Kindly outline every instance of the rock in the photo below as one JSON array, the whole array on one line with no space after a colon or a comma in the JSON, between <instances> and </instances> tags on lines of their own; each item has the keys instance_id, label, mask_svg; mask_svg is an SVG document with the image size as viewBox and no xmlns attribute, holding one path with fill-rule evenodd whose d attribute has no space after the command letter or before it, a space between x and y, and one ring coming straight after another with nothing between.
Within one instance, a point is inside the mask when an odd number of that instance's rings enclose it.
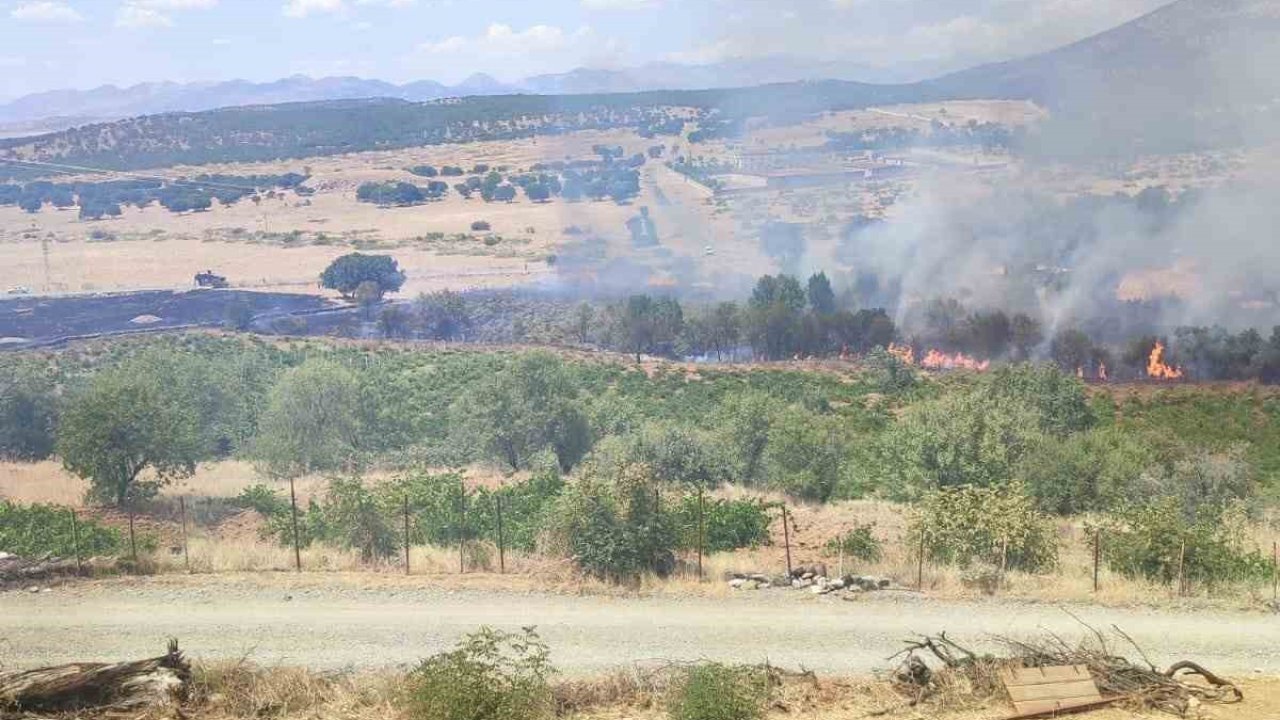
<instances>
[{"instance_id":1,"label":"rock","mask_svg":"<svg viewBox=\"0 0 1280 720\"><path fill-rule=\"evenodd\" d=\"M843 579L838 578L828 582L828 586L834 589L842 589L845 587L845 583Z\"/></svg>"},{"instance_id":2,"label":"rock","mask_svg":"<svg viewBox=\"0 0 1280 720\"><path fill-rule=\"evenodd\" d=\"M729 586L734 589L741 589L748 581L739 577L729 581ZM754 586L754 582L751 584Z\"/></svg>"},{"instance_id":3,"label":"rock","mask_svg":"<svg viewBox=\"0 0 1280 720\"><path fill-rule=\"evenodd\" d=\"M752 580L758 583L766 584L772 584L772 580L767 576L763 574L754 574L747 577Z\"/></svg>"},{"instance_id":4,"label":"rock","mask_svg":"<svg viewBox=\"0 0 1280 720\"><path fill-rule=\"evenodd\" d=\"M827 594L832 592L836 589L830 585L822 584L816 584L810 588L811 592L817 595Z\"/></svg>"},{"instance_id":5,"label":"rock","mask_svg":"<svg viewBox=\"0 0 1280 720\"><path fill-rule=\"evenodd\" d=\"M805 573L801 575L801 580L813 580L815 577L814 573L810 572Z\"/></svg>"},{"instance_id":6,"label":"rock","mask_svg":"<svg viewBox=\"0 0 1280 720\"><path fill-rule=\"evenodd\" d=\"M877 584L879 589L885 589L891 587L891 581L886 578L880 578Z\"/></svg>"},{"instance_id":7,"label":"rock","mask_svg":"<svg viewBox=\"0 0 1280 720\"><path fill-rule=\"evenodd\" d=\"M41 589L37 586L31 586L26 589L30 593L38 593Z\"/></svg>"},{"instance_id":8,"label":"rock","mask_svg":"<svg viewBox=\"0 0 1280 720\"><path fill-rule=\"evenodd\" d=\"M813 585L813 581L810 579L808 580L801 578L792 581L792 588L802 589Z\"/></svg>"}]
</instances>

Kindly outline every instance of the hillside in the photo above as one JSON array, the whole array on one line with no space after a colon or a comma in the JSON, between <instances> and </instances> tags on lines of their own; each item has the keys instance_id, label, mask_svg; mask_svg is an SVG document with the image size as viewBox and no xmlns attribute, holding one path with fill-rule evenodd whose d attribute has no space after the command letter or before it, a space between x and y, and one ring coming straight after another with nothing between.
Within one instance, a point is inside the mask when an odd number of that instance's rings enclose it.
<instances>
[{"instance_id":1,"label":"hillside","mask_svg":"<svg viewBox=\"0 0 1280 720\"><path fill-rule=\"evenodd\" d=\"M943 96L1031 99L1052 109L1060 121L1049 131L1048 142L1076 147L1121 146L1136 141L1157 148L1242 142L1268 137L1274 120L1274 100L1280 96L1280 77L1268 70L1280 56L1274 41L1280 34L1280 4L1274 0L1180 0L1111 30L1046 53L1012 61L981 66L927 82L927 86Z\"/></svg>"},{"instance_id":2,"label":"hillside","mask_svg":"<svg viewBox=\"0 0 1280 720\"><path fill-rule=\"evenodd\" d=\"M1249 142L1273 136L1280 77L1266 71L1280 55L1271 40L1280 35L1280 3L1275 0L1180 0L1129 23L1048 53L973 69L917 84L881 85L844 81L795 82L730 89L674 90L606 94L496 95L419 103L391 99L335 101L231 108L201 112L164 114L76 128L39 137L0 141L0 158L49 161L116 169L306 157L366 150L525 137L587 129L630 128L645 134L674 133L672 109L681 107L710 122L715 133L731 134L746 117L765 117L781 125L820 112L949 99L1030 99L1054 109L1055 119L1030 149L1060 153L1095 152L1176 151ZM567 93L590 86L625 86L632 82L615 74L604 77L581 75L536 79L538 87ZM476 94L508 91L491 78L475 77L463 84ZM386 86L383 90L405 94L405 87ZM438 92L434 85L413 92Z\"/></svg>"},{"instance_id":3,"label":"hillside","mask_svg":"<svg viewBox=\"0 0 1280 720\"><path fill-rule=\"evenodd\" d=\"M31 160L120 170L218 162L255 161L307 157L438 144L510 139L591 129L630 128L647 135L678 132L680 125L668 126L677 108L703 118L717 112L724 121L758 115L803 116L818 112L915 101L921 93L915 86L882 86L840 81L825 81L722 90L664 91L624 94L547 96L521 95L476 97L421 103L387 99L338 101L230 108L196 113L170 113L87 126L36 137L0 141L0 159Z\"/></svg>"}]
</instances>

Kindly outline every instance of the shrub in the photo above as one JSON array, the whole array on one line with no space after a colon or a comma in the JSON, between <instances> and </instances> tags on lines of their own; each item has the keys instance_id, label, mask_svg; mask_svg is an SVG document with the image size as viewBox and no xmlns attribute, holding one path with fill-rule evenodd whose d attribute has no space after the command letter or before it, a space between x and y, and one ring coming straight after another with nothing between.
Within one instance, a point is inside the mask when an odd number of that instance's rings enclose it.
<instances>
[{"instance_id":1,"label":"shrub","mask_svg":"<svg viewBox=\"0 0 1280 720\"><path fill-rule=\"evenodd\" d=\"M666 575L674 569L674 549L677 543L672 513L661 511L657 484L646 467L632 464L606 476L595 473L587 474L568 487L557 501L550 514L548 538L552 551L568 556L584 573L613 582L634 581L643 571Z\"/></svg>"},{"instance_id":2,"label":"shrub","mask_svg":"<svg viewBox=\"0 0 1280 720\"><path fill-rule=\"evenodd\" d=\"M881 542L874 534L874 524L860 524L842 535L829 541L826 546L826 553L833 555L839 554L842 549L844 554L852 558L869 562L877 562L883 558L883 547Z\"/></svg>"},{"instance_id":3,"label":"shrub","mask_svg":"<svg viewBox=\"0 0 1280 720\"><path fill-rule=\"evenodd\" d=\"M320 277L322 287L337 290L343 297L351 299L363 282L375 282L379 294L398 291L405 281L405 273L399 269L398 264L394 258L384 255L368 255L360 253L350 253L333 260Z\"/></svg>"},{"instance_id":4,"label":"shrub","mask_svg":"<svg viewBox=\"0 0 1280 720\"><path fill-rule=\"evenodd\" d=\"M39 558L48 555L71 557L75 551L74 536L69 508L52 505L21 506L5 501L0 501L0 550L29 558ZM90 520L79 519L77 529L81 556L86 556L116 553L120 546L120 533L113 528L104 527Z\"/></svg>"},{"instance_id":5,"label":"shrub","mask_svg":"<svg viewBox=\"0 0 1280 720\"><path fill-rule=\"evenodd\" d=\"M1193 516L1186 513L1179 498L1170 496L1127 509L1107 519L1101 525L1102 535L1102 553L1111 569L1129 577L1141 577L1171 584L1178 576L1180 564L1187 583L1203 583L1211 587L1217 583L1270 578L1272 570L1270 560L1257 550L1247 548L1247 515L1241 502L1200 508Z\"/></svg>"},{"instance_id":6,"label":"shrub","mask_svg":"<svg viewBox=\"0 0 1280 720\"><path fill-rule=\"evenodd\" d=\"M264 517L271 517L289 512L290 504L279 492L264 484L260 483L243 489L233 502L238 507L255 510Z\"/></svg>"},{"instance_id":7,"label":"shrub","mask_svg":"<svg viewBox=\"0 0 1280 720\"><path fill-rule=\"evenodd\" d=\"M763 501L747 500L731 500L703 498L703 537L705 553L726 552L741 548L761 546L770 543L769 529L770 519L767 506ZM698 537L698 495L689 494L682 497L673 511L680 531L680 547L687 549L696 549Z\"/></svg>"},{"instance_id":8,"label":"shrub","mask_svg":"<svg viewBox=\"0 0 1280 720\"><path fill-rule=\"evenodd\" d=\"M487 232L491 230L491 224L487 221L479 220L471 223L469 228L474 232Z\"/></svg>"},{"instance_id":9,"label":"shrub","mask_svg":"<svg viewBox=\"0 0 1280 720\"><path fill-rule=\"evenodd\" d=\"M548 681L554 670L549 660L549 650L532 628L524 628L520 634L513 634L484 627L460 640L452 651L437 654L421 662L408 678L408 703L414 720L537 720L554 716L554 700Z\"/></svg>"},{"instance_id":10,"label":"shrub","mask_svg":"<svg viewBox=\"0 0 1280 720\"><path fill-rule=\"evenodd\" d=\"M718 663L703 663L686 669L673 690L668 705L669 716L674 720L756 720L764 717L766 704L771 694L771 684L768 675L759 667L727 665Z\"/></svg>"},{"instance_id":11,"label":"shrub","mask_svg":"<svg viewBox=\"0 0 1280 720\"><path fill-rule=\"evenodd\" d=\"M1056 530L1051 520L1037 511L1022 485L1016 484L987 488L971 486L944 489L926 494L912 520L909 533L914 547L924 531L926 551L934 561L964 567L983 563L997 567L1035 572L1047 571L1056 564L1057 548Z\"/></svg>"}]
</instances>

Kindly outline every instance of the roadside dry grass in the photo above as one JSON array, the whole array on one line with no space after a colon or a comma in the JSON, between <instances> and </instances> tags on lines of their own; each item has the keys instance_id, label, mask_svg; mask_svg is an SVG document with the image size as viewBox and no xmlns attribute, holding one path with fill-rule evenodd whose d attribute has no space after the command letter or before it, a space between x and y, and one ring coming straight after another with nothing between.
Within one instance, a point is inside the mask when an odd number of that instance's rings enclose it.
<instances>
[{"instance_id":1,"label":"roadside dry grass","mask_svg":"<svg viewBox=\"0 0 1280 720\"><path fill-rule=\"evenodd\" d=\"M294 668L261 668L245 662L204 663L196 666L193 696L185 715L196 720L237 720L270 716L284 720L301 719L395 720L409 717L404 707L405 676L398 673L316 673ZM984 720L1006 717L1010 711L1005 701L954 698L946 704L930 704L913 707L886 682L876 678L827 678L796 676L785 679L774 697L766 717L826 720L884 717L899 720ZM582 720L657 720L669 717L665 710L670 673L655 667L632 667L591 678L554 680L553 687L560 717ZM1280 703L1280 678L1255 678L1239 682L1246 699L1239 705L1201 707L1201 717L1209 719L1272 720ZM1094 720L1170 717L1114 708L1088 714Z\"/></svg>"}]
</instances>

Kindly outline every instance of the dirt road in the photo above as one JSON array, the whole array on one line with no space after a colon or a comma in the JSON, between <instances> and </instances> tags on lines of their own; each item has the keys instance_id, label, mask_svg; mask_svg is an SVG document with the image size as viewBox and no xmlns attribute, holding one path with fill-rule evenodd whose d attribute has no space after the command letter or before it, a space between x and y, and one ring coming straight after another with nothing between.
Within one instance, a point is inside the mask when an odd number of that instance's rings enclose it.
<instances>
[{"instance_id":1,"label":"dirt road","mask_svg":"<svg viewBox=\"0 0 1280 720\"><path fill-rule=\"evenodd\" d=\"M992 602L942 603L902 595L870 597L853 602L782 591L735 594L723 599L619 598L381 586L236 582L215 577L180 581L110 581L37 593L0 592L0 667L22 667L77 660L107 660L155 654L169 636L178 637L189 653L204 659L247 656L261 663L329 668L403 666L452 644L460 635L482 624L511 628L534 624L552 647L555 664L568 674L582 674L649 659L763 660L830 673L856 674L879 668L911 633L946 631L955 638L978 644L992 634L1026 635L1046 629L1075 638L1083 629L1059 607ZM1220 672L1280 674L1280 617L1258 614L1076 608L1072 611L1096 627L1121 626L1146 648L1156 663L1191 657Z\"/></svg>"}]
</instances>

